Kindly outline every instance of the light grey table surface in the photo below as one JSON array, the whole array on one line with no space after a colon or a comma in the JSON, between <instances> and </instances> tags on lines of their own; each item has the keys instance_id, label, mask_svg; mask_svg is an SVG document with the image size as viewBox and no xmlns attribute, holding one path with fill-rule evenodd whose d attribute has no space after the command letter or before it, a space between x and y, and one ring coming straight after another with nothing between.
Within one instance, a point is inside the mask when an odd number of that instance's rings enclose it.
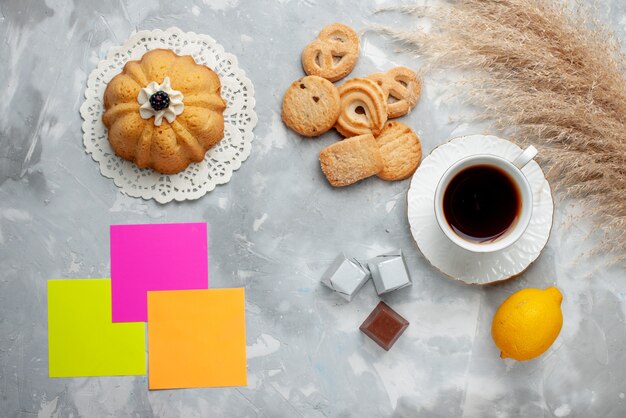
<instances>
[{"instance_id":1,"label":"light grey table surface","mask_svg":"<svg viewBox=\"0 0 626 418\"><path fill-rule=\"evenodd\" d=\"M626 416L626 292L624 268L607 266L601 257L588 255L595 239L591 225L570 219L578 206L559 202L552 235L539 260L520 277L500 285L481 288L460 284L445 278L424 259L411 238L406 217L407 181L388 183L374 178L338 191L329 187L319 169L318 152L338 138L334 132L316 140L305 140L285 128L280 119L281 94L292 81L303 75L298 54L325 24L340 20L360 30L373 23L395 23L409 28L410 19L371 13L385 2L310 0L255 1L251 0L103 1L4 0L0 1L0 417L65 417L326 416L555 417ZM148 223L206 221L210 226L210 278L213 287L246 287L248 387L148 392L146 377L48 379L46 284L48 279L109 277L109 226L114 223ZM83 150L79 111L87 75L111 46L122 43L134 30L174 27L209 34L235 55L255 85L259 120L250 157L230 181L197 201L163 205L123 195ZM350 304L319 285L319 277L340 250L365 259L396 247L404 249L414 285L382 298L412 323L390 352L384 352L357 329L379 300L370 282ZM554 346L537 360L521 363L501 360L490 336L491 315L510 293L524 287L542 287L557 285L563 292L564 327ZM455 122L459 108L445 96L445 74L426 75L422 100L405 120L421 136L425 154L451 137L484 130L470 121ZM363 75L398 64L419 67L419 60L395 52L394 44L369 31L363 35L361 57L353 75ZM601 5L601 14L620 38L626 39L626 2L613 0Z\"/></svg>"}]
</instances>

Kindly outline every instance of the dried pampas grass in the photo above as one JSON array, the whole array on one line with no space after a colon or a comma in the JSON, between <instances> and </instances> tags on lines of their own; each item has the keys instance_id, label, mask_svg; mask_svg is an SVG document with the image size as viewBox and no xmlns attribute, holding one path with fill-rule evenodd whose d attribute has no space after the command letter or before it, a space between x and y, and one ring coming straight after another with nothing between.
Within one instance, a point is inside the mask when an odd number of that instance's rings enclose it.
<instances>
[{"instance_id":1,"label":"dried pampas grass","mask_svg":"<svg viewBox=\"0 0 626 418\"><path fill-rule=\"evenodd\" d=\"M461 94L485 111L480 116L496 121L496 125L521 144L532 143L540 149L540 160L553 186L562 196L582 198L586 217L591 217L606 234L601 250L609 250L621 261L626 260L626 58L617 40L593 18L589 10L566 0L459 0L428 7L418 6L401 6L395 9L424 19L431 24L430 30L419 29L409 32L386 28L378 28L403 44L407 50L426 58L429 66L463 69L467 76Z\"/></svg>"}]
</instances>

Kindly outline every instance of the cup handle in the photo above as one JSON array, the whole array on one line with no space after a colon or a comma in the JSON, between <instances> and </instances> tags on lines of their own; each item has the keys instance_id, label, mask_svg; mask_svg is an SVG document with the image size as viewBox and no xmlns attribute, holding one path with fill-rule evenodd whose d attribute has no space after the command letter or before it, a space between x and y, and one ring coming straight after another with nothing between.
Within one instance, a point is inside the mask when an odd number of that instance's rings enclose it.
<instances>
[{"instance_id":1,"label":"cup handle","mask_svg":"<svg viewBox=\"0 0 626 418\"><path fill-rule=\"evenodd\" d=\"M520 170L537 155L538 151L533 145L529 145L512 163Z\"/></svg>"}]
</instances>

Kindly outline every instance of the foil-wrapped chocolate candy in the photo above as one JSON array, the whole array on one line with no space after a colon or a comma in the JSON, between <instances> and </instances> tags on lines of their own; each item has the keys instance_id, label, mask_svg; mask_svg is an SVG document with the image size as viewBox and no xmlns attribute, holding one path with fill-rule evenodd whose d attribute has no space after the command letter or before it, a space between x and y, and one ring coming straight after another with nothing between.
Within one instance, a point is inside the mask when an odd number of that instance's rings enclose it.
<instances>
[{"instance_id":1,"label":"foil-wrapped chocolate candy","mask_svg":"<svg viewBox=\"0 0 626 418\"><path fill-rule=\"evenodd\" d=\"M342 252L330 266L321 278L321 283L333 290L340 296L350 302L354 296L370 277L370 272L355 259L349 258Z\"/></svg>"},{"instance_id":2,"label":"foil-wrapped chocolate candy","mask_svg":"<svg viewBox=\"0 0 626 418\"><path fill-rule=\"evenodd\" d=\"M367 262L376 290L379 295L408 286L412 284L404 258L401 250L394 250L394 251L375 257Z\"/></svg>"}]
</instances>

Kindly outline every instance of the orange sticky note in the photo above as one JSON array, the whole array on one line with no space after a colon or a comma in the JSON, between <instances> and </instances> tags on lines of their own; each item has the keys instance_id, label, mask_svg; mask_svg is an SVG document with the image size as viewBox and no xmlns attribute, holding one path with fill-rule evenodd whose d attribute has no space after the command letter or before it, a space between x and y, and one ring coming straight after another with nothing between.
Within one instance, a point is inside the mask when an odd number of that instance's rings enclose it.
<instances>
[{"instance_id":1,"label":"orange sticky note","mask_svg":"<svg viewBox=\"0 0 626 418\"><path fill-rule=\"evenodd\" d=\"M148 292L148 333L149 385L150 389L158 389L235 386L243 386L247 385L246 362L245 315L244 288L220 289L157 291Z\"/></svg>"}]
</instances>

